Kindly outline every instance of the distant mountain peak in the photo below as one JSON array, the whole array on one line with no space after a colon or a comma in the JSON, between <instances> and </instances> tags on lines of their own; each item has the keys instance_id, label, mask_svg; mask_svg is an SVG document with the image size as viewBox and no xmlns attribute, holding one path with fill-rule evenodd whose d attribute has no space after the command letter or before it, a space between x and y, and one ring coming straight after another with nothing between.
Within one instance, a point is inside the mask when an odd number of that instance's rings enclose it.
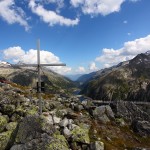
<instances>
[{"instance_id":1,"label":"distant mountain peak","mask_svg":"<svg viewBox=\"0 0 150 150\"><path fill-rule=\"evenodd\" d=\"M144 54L149 55L150 55L150 50L149 50Z\"/></svg>"},{"instance_id":2,"label":"distant mountain peak","mask_svg":"<svg viewBox=\"0 0 150 150\"><path fill-rule=\"evenodd\" d=\"M16 64L19 65L23 65L26 64L21 61L20 61Z\"/></svg>"},{"instance_id":3,"label":"distant mountain peak","mask_svg":"<svg viewBox=\"0 0 150 150\"><path fill-rule=\"evenodd\" d=\"M142 67L147 67L145 66L149 67L150 61L150 50L144 53L139 54L131 60L130 61L130 65L137 65L135 66L139 65L137 66L145 65Z\"/></svg>"},{"instance_id":4,"label":"distant mountain peak","mask_svg":"<svg viewBox=\"0 0 150 150\"><path fill-rule=\"evenodd\" d=\"M0 61L0 67L10 67L12 65L9 63L4 61Z\"/></svg>"}]
</instances>

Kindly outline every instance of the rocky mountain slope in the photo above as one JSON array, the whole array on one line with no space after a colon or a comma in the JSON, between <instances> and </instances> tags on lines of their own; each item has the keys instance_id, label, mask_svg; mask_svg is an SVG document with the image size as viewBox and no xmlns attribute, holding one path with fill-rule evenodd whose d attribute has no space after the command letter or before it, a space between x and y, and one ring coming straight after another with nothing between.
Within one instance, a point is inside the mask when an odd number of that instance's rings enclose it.
<instances>
[{"instance_id":1,"label":"rocky mountain slope","mask_svg":"<svg viewBox=\"0 0 150 150\"><path fill-rule=\"evenodd\" d=\"M91 72L93 73L85 74L79 77L76 81L80 83L81 85L96 75L96 72Z\"/></svg>"},{"instance_id":2,"label":"rocky mountain slope","mask_svg":"<svg viewBox=\"0 0 150 150\"><path fill-rule=\"evenodd\" d=\"M150 51L146 52L148 53L143 53L136 56L136 57L129 61L120 63L116 66L98 71L98 72L94 73L94 76L93 76L82 85L82 89L81 93L86 95L94 99L106 100L108 101L113 100L117 100L138 101L150 101Z\"/></svg>"},{"instance_id":3,"label":"rocky mountain slope","mask_svg":"<svg viewBox=\"0 0 150 150\"><path fill-rule=\"evenodd\" d=\"M105 150L125 150L123 149L132 150L141 150L143 149L148 150L150 147L150 131L149 114L144 113L134 105L131 103L122 103L114 104L112 108L108 105L97 106L99 107L94 106L90 99L86 98L81 102L78 96L54 94L50 96L51 95L42 94L43 106L43 112L41 116L38 115L38 100L36 96L36 92L32 93L32 97L28 98L29 93L27 88L21 88L16 84L1 83L0 88L0 150Z\"/></svg>"},{"instance_id":4,"label":"rocky mountain slope","mask_svg":"<svg viewBox=\"0 0 150 150\"><path fill-rule=\"evenodd\" d=\"M32 67L28 67L24 68L18 67L14 65L12 65L8 63L2 62L0 65L0 76L3 77L4 77L11 82L13 82L19 84L23 86L29 86L33 88L37 87L36 86L38 75L37 76L37 71L36 69ZM75 86L73 82L67 78L52 71L45 68L42 69L41 77L43 82L45 82L45 89L48 91L55 92L55 90L68 89Z\"/></svg>"}]
</instances>

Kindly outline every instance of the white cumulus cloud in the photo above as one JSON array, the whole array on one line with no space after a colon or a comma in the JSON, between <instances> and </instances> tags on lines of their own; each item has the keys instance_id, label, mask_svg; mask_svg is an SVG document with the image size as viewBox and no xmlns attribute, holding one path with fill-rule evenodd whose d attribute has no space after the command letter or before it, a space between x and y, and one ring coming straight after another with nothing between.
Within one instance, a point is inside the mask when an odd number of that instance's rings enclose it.
<instances>
[{"instance_id":1,"label":"white cumulus cloud","mask_svg":"<svg viewBox=\"0 0 150 150\"><path fill-rule=\"evenodd\" d=\"M79 23L79 19L77 18L73 20L68 18L66 18L58 14L54 11L48 10L44 8L42 4L38 3L38 4L34 1L36 0L30 0L29 5L30 9L31 7L32 12L39 16L43 22L44 21L46 23L47 23L51 26L58 24L60 25L71 26L77 25Z\"/></svg>"},{"instance_id":2,"label":"white cumulus cloud","mask_svg":"<svg viewBox=\"0 0 150 150\"><path fill-rule=\"evenodd\" d=\"M40 2L39 3L44 5L45 4L55 4L56 6L56 12L59 13L60 13L60 9L64 7L65 3L64 5L64 0L41 0L43 1L39 0L36 0L36 2Z\"/></svg>"},{"instance_id":3,"label":"white cumulus cloud","mask_svg":"<svg viewBox=\"0 0 150 150\"><path fill-rule=\"evenodd\" d=\"M5 59L13 59L13 61L14 61L19 58L23 56L24 55L25 55L24 49L23 51L22 48L18 46L16 47L11 47L7 49L5 49L3 50L3 54Z\"/></svg>"},{"instance_id":4,"label":"white cumulus cloud","mask_svg":"<svg viewBox=\"0 0 150 150\"><path fill-rule=\"evenodd\" d=\"M104 67L110 67L110 66L118 64L120 62L129 60L136 56L138 54L143 53L149 50L150 50L150 35L147 36L143 38L140 38L133 41L131 41L125 42L123 47L119 49L112 49L104 48L102 51L102 55L96 58L95 61L100 62L103 66Z\"/></svg>"},{"instance_id":5,"label":"white cumulus cloud","mask_svg":"<svg viewBox=\"0 0 150 150\"><path fill-rule=\"evenodd\" d=\"M76 69L76 73L80 74L81 73L85 73L86 71L86 70L83 66L79 66L77 70Z\"/></svg>"},{"instance_id":6,"label":"white cumulus cloud","mask_svg":"<svg viewBox=\"0 0 150 150\"><path fill-rule=\"evenodd\" d=\"M136 2L141 0L129 0L132 2Z\"/></svg>"},{"instance_id":7,"label":"white cumulus cloud","mask_svg":"<svg viewBox=\"0 0 150 150\"><path fill-rule=\"evenodd\" d=\"M91 62L89 66L89 71L94 71L98 70L98 69L95 62Z\"/></svg>"},{"instance_id":8,"label":"white cumulus cloud","mask_svg":"<svg viewBox=\"0 0 150 150\"><path fill-rule=\"evenodd\" d=\"M14 0L0 0L0 17L4 20L9 24L19 23L22 26L24 26L26 31L28 31L30 27L29 27L25 13L22 8L16 6Z\"/></svg>"},{"instance_id":9,"label":"white cumulus cloud","mask_svg":"<svg viewBox=\"0 0 150 150\"><path fill-rule=\"evenodd\" d=\"M114 12L119 12L122 4L125 0L71 0L71 2L69 2L73 5L72 6L76 8L77 7L81 7L83 13L85 14L96 15L100 14L104 16L110 14Z\"/></svg>"},{"instance_id":10,"label":"white cumulus cloud","mask_svg":"<svg viewBox=\"0 0 150 150\"><path fill-rule=\"evenodd\" d=\"M37 50L31 49L28 51L24 51L21 47L17 46L18 47L11 47L7 49L4 49L3 52L3 58L4 56L5 60L9 60L8 61L10 60L15 63L19 62L20 60L22 63L31 64L36 64L37 62ZM41 63L46 64L52 64L61 63L60 59L59 57L55 55L51 52L45 50L41 50L40 53L40 55ZM71 67L63 66L56 66L54 67L49 67L49 68L58 73L62 74L66 74L66 73L71 71L72 69Z\"/></svg>"}]
</instances>

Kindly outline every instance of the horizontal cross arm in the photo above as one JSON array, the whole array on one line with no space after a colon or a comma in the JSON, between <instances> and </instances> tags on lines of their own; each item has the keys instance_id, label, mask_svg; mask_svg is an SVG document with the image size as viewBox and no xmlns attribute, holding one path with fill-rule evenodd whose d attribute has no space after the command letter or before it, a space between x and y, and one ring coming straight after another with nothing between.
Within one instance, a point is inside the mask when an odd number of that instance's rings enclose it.
<instances>
[{"instance_id":1,"label":"horizontal cross arm","mask_svg":"<svg viewBox=\"0 0 150 150\"><path fill-rule=\"evenodd\" d=\"M62 63L58 64L40 64L40 66L66 66L66 64Z\"/></svg>"},{"instance_id":2,"label":"horizontal cross arm","mask_svg":"<svg viewBox=\"0 0 150 150\"><path fill-rule=\"evenodd\" d=\"M37 67L38 65L39 64L21 64L20 65L18 64L13 64L12 66L15 67ZM58 64L40 64L39 65L40 66L66 66L66 64L62 63Z\"/></svg>"}]
</instances>

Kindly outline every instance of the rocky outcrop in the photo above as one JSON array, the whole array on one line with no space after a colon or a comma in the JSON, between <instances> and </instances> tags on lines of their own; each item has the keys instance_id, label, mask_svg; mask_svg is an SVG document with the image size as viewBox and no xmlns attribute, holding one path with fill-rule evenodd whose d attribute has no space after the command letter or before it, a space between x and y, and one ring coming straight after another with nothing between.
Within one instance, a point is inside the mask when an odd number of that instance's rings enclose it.
<instances>
[{"instance_id":1,"label":"rocky outcrop","mask_svg":"<svg viewBox=\"0 0 150 150\"><path fill-rule=\"evenodd\" d=\"M130 122L134 121L135 119L139 120L139 119L141 120L150 121L150 114L146 113L148 112L143 111L143 109L137 106L137 105L132 102L128 102L120 101L121 102L116 102L115 104L115 101L112 105L113 110L118 118L119 117L120 117L125 119L129 121Z\"/></svg>"},{"instance_id":2,"label":"rocky outcrop","mask_svg":"<svg viewBox=\"0 0 150 150\"><path fill-rule=\"evenodd\" d=\"M150 135L150 115L149 113L142 110L142 108L140 108L135 104L132 102L127 102L122 101L118 102L112 104L113 109L116 114L117 117L119 118L123 118L128 121L129 124L131 124L131 126L134 132L135 132L141 136L144 136L149 137ZM119 119L118 122L118 123L122 124L122 121L121 123Z\"/></svg>"},{"instance_id":3,"label":"rocky outcrop","mask_svg":"<svg viewBox=\"0 0 150 150\"><path fill-rule=\"evenodd\" d=\"M132 122L132 126L133 130L141 136L145 136L149 137L150 135L150 122L149 121L145 121L135 120Z\"/></svg>"},{"instance_id":4,"label":"rocky outcrop","mask_svg":"<svg viewBox=\"0 0 150 150\"><path fill-rule=\"evenodd\" d=\"M92 143L91 144L90 146L91 150L104 150L104 143L100 141L96 141Z\"/></svg>"},{"instance_id":5,"label":"rocky outcrop","mask_svg":"<svg viewBox=\"0 0 150 150\"><path fill-rule=\"evenodd\" d=\"M28 116L23 119L19 124L17 134L15 138L14 147L13 145L11 149L14 149L16 147L20 147L21 150L26 149L49 149L46 147L49 147L50 143L51 140L53 139L52 136L55 132L55 130L53 126L49 124L48 123L45 119L37 115L38 116L34 115L36 116ZM37 143L39 144L36 144Z\"/></svg>"},{"instance_id":6,"label":"rocky outcrop","mask_svg":"<svg viewBox=\"0 0 150 150\"><path fill-rule=\"evenodd\" d=\"M103 123L107 123L111 121L110 120L114 119L114 114L110 106L108 105L106 106L100 106L94 109L93 114L94 117L98 120Z\"/></svg>"},{"instance_id":7,"label":"rocky outcrop","mask_svg":"<svg viewBox=\"0 0 150 150\"><path fill-rule=\"evenodd\" d=\"M7 124L7 116L0 116L0 132L2 132Z\"/></svg>"},{"instance_id":8,"label":"rocky outcrop","mask_svg":"<svg viewBox=\"0 0 150 150\"><path fill-rule=\"evenodd\" d=\"M149 126L144 126L144 123L139 125L139 121L135 126L134 131L137 133L144 133L141 138L132 132L129 128L128 121L127 123L123 116L118 117L117 113L112 111L111 107L106 105L102 106L96 107L88 97L84 97L84 101L80 102L80 97L78 96L63 94L55 94L51 96L42 94L43 111L41 116L38 115L39 104L35 93L33 93L32 99L27 98L28 96L27 89L21 89L17 87L12 85L8 85L4 84L0 89L0 150L30 150L28 149L36 150L40 149L49 150L96 150L113 149L117 149L121 148L124 149L128 147L135 148L137 144L141 147L146 147L150 146L148 142L145 144L142 139L143 135L146 140L148 140L150 136L146 135L147 130L149 133ZM125 142L131 139L132 143Z\"/></svg>"}]
</instances>

